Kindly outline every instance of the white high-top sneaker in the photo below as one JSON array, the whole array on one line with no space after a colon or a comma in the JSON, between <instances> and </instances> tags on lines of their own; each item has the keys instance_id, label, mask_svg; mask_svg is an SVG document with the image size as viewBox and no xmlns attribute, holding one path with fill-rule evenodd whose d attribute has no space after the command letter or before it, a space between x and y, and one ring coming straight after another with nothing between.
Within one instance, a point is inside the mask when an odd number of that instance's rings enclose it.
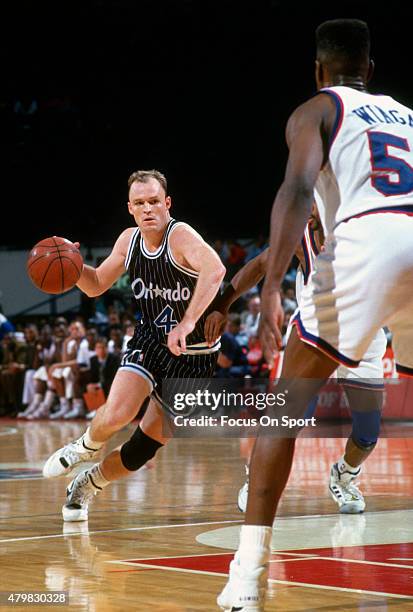
<instances>
[{"instance_id":1,"label":"white high-top sneaker","mask_svg":"<svg viewBox=\"0 0 413 612\"><path fill-rule=\"evenodd\" d=\"M43 476L46 478L52 478L61 476L65 474L69 474L75 466L82 462L96 459L100 449L96 449L88 448L84 443L84 433L81 437L61 448L51 455L43 467Z\"/></svg>"},{"instance_id":2,"label":"white high-top sneaker","mask_svg":"<svg viewBox=\"0 0 413 612\"><path fill-rule=\"evenodd\" d=\"M70 400L66 398L60 398L60 405L58 410L50 415L49 418L52 420L63 418L66 414L70 412L71 408Z\"/></svg>"},{"instance_id":3,"label":"white high-top sneaker","mask_svg":"<svg viewBox=\"0 0 413 612\"><path fill-rule=\"evenodd\" d=\"M329 488L332 497L339 507L339 512L345 514L357 514L363 512L366 505L362 494L355 483L356 478L360 475L361 467L353 472L346 470L341 473L336 462L331 468Z\"/></svg>"},{"instance_id":4,"label":"white high-top sneaker","mask_svg":"<svg viewBox=\"0 0 413 612\"><path fill-rule=\"evenodd\" d=\"M74 399L73 402L73 406L71 410L64 415L64 419L66 420L84 417L86 412L83 401L80 399Z\"/></svg>"},{"instance_id":5,"label":"white high-top sneaker","mask_svg":"<svg viewBox=\"0 0 413 612\"><path fill-rule=\"evenodd\" d=\"M44 396L40 393L36 393L31 403L27 406L25 410L17 414L17 418L26 418L37 410L42 402Z\"/></svg>"},{"instance_id":6,"label":"white high-top sneaker","mask_svg":"<svg viewBox=\"0 0 413 612\"><path fill-rule=\"evenodd\" d=\"M54 391L47 389L44 399L38 407L34 412L28 415L28 420L33 420L37 419L46 418L50 415L50 411L56 399L56 395Z\"/></svg>"},{"instance_id":7,"label":"white high-top sneaker","mask_svg":"<svg viewBox=\"0 0 413 612\"><path fill-rule=\"evenodd\" d=\"M94 484L89 472L89 470L84 470L78 474L74 480L69 485L67 489L67 499L66 503L62 508L62 512L64 521L67 522L84 521L88 520L88 506L93 497L102 490L102 489Z\"/></svg>"},{"instance_id":8,"label":"white high-top sneaker","mask_svg":"<svg viewBox=\"0 0 413 612\"><path fill-rule=\"evenodd\" d=\"M264 607L268 576L268 564L263 565L251 570L247 570L239 565L238 551L230 565L229 579L223 590L216 600L219 607L226 612L233 612L237 611L248 612L264 612Z\"/></svg>"}]
</instances>

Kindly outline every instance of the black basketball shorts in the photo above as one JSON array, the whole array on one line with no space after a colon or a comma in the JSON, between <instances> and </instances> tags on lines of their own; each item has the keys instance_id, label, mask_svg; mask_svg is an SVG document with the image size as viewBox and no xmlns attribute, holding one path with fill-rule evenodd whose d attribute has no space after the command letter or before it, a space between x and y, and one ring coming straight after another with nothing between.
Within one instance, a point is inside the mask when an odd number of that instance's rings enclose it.
<instances>
[{"instance_id":1,"label":"black basketball shorts","mask_svg":"<svg viewBox=\"0 0 413 612\"><path fill-rule=\"evenodd\" d=\"M211 379L214 375L218 355L218 351L202 354L196 354L176 356L170 352L167 346L162 344L152 336L140 336L129 341L127 350L122 359L119 370L132 372L145 378L150 386L150 395L167 410L174 413L169 402L162 395L162 385L169 379L180 379L171 382L168 386L168 398L170 398L175 385L179 392L193 393L201 386L206 388L208 384L207 380L203 383L199 379Z\"/></svg>"}]
</instances>

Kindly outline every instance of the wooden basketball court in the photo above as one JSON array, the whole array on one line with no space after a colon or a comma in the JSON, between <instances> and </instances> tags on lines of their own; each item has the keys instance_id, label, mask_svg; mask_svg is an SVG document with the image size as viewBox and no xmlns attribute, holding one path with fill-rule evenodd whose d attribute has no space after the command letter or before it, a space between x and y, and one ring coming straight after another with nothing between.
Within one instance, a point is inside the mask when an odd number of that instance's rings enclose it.
<instances>
[{"instance_id":1,"label":"wooden basketball court","mask_svg":"<svg viewBox=\"0 0 413 612\"><path fill-rule=\"evenodd\" d=\"M129 480L120 481L109 487L93 502L88 523L62 523L61 512L67 479L47 481L41 477L41 466L51 452L83 431L86 423L47 422L25 423L2 420L0 424L0 583L0 591L16 593L66 591L69 595L69 606L53 604L46 606L51 610L68 609L89 612L147 610L177 612L216 611L216 596L225 583L229 562L237 545L238 532L242 519L236 505L238 489L243 484L244 470L239 440L173 440L159 453L153 469L143 469ZM367 502L365 515L351 516L339 515L326 489L329 467L342 451L345 441L328 439L304 439L299 441L296 462L280 511L274 534L268 611L339 611L382 610L413 611L413 439L382 439L365 466L361 486ZM5 605L4 594L0 610L9 610L13 604ZM118 444L129 434L125 431L113 443ZM22 609L40 608L26 602Z\"/></svg>"}]
</instances>

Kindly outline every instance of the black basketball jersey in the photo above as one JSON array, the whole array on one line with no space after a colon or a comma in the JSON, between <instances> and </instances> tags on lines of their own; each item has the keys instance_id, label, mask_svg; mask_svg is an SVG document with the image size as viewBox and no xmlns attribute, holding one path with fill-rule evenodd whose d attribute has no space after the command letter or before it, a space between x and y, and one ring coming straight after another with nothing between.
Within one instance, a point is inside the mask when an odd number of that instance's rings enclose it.
<instances>
[{"instance_id":1,"label":"black basketball jersey","mask_svg":"<svg viewBox=\"0 0 413 612\"><path fill-rule=\"evenodd\" d=\"M157 250L151 253L146 249L142 235L138 227L132 235L125 264L129 273L131 288L142 316L142 323L138 325L135 334L149 334L157 339L161 343L167 344L167 335L183 318L191 299L197 282L198 274L194 271L183 267L174 260L169 244L169 237L172 230L178 223L175 219L171 219L167 227L161 244ZM204 331L204 325L207 314L206 311L198 321L194 330L187 338L187 345L205 342Z\"/></svg>"}]
</instances>

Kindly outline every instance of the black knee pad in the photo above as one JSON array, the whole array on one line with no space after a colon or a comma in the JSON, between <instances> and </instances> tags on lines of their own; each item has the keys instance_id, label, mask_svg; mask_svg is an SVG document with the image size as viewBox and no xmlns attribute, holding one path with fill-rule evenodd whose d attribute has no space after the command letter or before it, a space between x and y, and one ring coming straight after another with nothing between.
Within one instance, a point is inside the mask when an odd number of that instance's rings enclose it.
<instances>
[{"instance_id":1,"label":"black knee pad","mask_svg":"<svg viewBox=\"0 0 413 612\"><path fill-rule=\"evenodd\" d=\"M352 410L352 415L353 425L351 438L355 445L362 450L369 451L376 445L380 431L381 411L377 410L370 410L361 412Z\"/></svg>"},{"instance_id":2,"label":"black knee pad","mask_svg":"<svg viewBox=\"0 0 413 612\"><path fill-rule=\"evenodd\" d=\"M155 455L158 449L163 446L161 443L146 435L138 425L138 427L130 439L121 447L120 454L122 463L127 470L132 471L136 471Z\"/></svg>"}]
</instances>

